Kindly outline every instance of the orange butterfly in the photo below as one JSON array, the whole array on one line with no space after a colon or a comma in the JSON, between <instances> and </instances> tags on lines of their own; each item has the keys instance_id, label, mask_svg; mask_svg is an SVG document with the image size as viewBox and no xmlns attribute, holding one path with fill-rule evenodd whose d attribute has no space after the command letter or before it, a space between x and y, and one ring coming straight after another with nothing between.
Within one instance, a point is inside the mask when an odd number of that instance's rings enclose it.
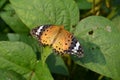
<instances>
[{"instance_id":1,"label":"orange butterfly","mask_svg":"<svg viewBox=\"0 0 120 80\"><path fill-rule=\"evenodd\" d=\"M37 27L33 29L32 28L31 34L36 37L41 44L46 45L52 46L53 49L59 53L61 53L65 54L65 53L69 54L73 54L79 56L77 57L82 57L83 55L83 49L82 49L80 44L78 40L69 32L64 29L65 28L61 26L49 25L43 25L38 27Z\"/></svg>"}]
</instances>

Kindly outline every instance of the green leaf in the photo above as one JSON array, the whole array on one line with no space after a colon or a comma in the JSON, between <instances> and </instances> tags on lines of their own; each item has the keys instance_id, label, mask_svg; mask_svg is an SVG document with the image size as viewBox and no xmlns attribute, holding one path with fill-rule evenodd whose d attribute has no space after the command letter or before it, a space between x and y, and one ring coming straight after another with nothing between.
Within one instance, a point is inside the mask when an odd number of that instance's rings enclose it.
<instances>
[{"instance_id":1,"label":"green leaf","mask_svg":"<svg viewBox=\"0 0 120 80\"><path fill-rule=\"evenodd\" d=\"M18 33L28 33L29 29L25 26L26 25L22 23L22 22L16 14L14 10L12 9L10 4L7 4L5 7L5 11L0 13L1 18L9 25L12 30Z\"/></svg>"},{"instance_id":2,"label":"green leaf","mask_svg":"<svg viewBox=\"0 0 120 80\"><path fill-rule=\"evenodd\" d=\"M0 41L4 41L9 39L8 38L6 34L0 34Z\"/></svg>"},{"instance_id":3,"label":"green leaf","mask_svg":"<svg viewBox=\"0 0 120 80\"><path fill-rule=\"evenodd\" d=\"M36 57L32 49L32 48L25 44L21 42L13 42L5 41L1 41L0 44L0 66L1 64L0 68L5 68L7 70L15 70L17 72L22 74L30 71L33 67L35 63L36 59Z\"/></svg>"},{"instance_id":4,"label":"green leaf","mask_svg":"<svg viewBox=\"0 0 120 80\"><path fill-rule=\"evenodd\" d=\"M75 0L78 5L79 9L91 9L92 7L92 3L88 2L88 0Z\"/></svg>"},{"instance_id":5,"label":"green leaf","mask_svg":"<svg viewBox=\"0 0 120 80\"><path fill-rule=\"evenodd\" d=\"M46 64L43 64L42 61L40 61L36 64L35 71L35 77L32 78L36 78L38 78L34 80L54 80L53 79ZM31 79L33 80L35 79Z\"/></svg>"},{"instance_id":6,"label":"green leaf","mask_svg":"<svg viewBox=\"0 0 120 80\"><path fill-rule=\"evenodd\" d=\"M20 41L22 39L21 35L22 37L22 35L10 33L7 34L9 41ZM24 34L23 36L25 36ZM27 37L27 36L26 35L26 37ZM23 39L24 39L25 38L23 38Z\"/></svg>"},{"instance_id":7,"label":"green leaf","mask_svg":"<svg viewBox=\"0 0 120 80\"><path fill-rule=\"evenodd\" d=\"M51 72L56 73L63 74L64 75L68 75L69 74L66 66L65 65L65 64L61 57L53 55L54 54L50 54L52 53L52 49L47 46L48 47L43 47L43 48L39 46L38 47L38 48L42 48L41 52L41 60L43 63L41 64L45 64L46 58L47 60L47 64ZM26 43L30 45L34 48L35 52L36 50L37 52L36 47L38 43L35 42L37 41L33 41L32 38L28 37L24 35L15 34L9 33L8 36L9 40L12 41L21 41ZM40 57L39 55L36 57ZM55 63L56 62L58 63Z\"/></svg>"},{"instance_id":8,"label":"green leaf","mask_svg":"<svg viewBox=\"0 0 120 80\"><path fill-rule=\"evenodd\" d=\"M28 35L23 34L19 34L9 33L7 34L9 41L14 41L12 42L18 41L23 42L31 46L36 53L37 57L37 59L40 59L40 53L38 51L42 46L39 45L38 40L37 42L34 38L33 40L33 37Z\"/></svg>"},{"instance_id":9,"label":"green leaf","mask_svg":"<svg viewBox=\"0 0 120 80\"><path fill-rule=\"evenodd\" d=\"M46 64L44 62L44 65L42 61L37 61L35 65L33 70L29 73L25 75L27 78L27 80L53 80L53 79Z\"/></svg>"},{"instance_id":10,"label":"green leaf","mask_svg":"<svg viewBox=\"0 0 120 80\"><path fill-rule=\"evenodd\" d=\"M43 65L42 61L37 61L35 54L30 46L26 45L25 43L19 42L13 42L5 41L1 41L0 44L0 66L1 64L0 68L7 70L11 70L16 72L17 73L24 75L26 79L35 80L53 80L51 75L48 69L48 68L45 63Z\"/></svg>"},{"instance_id":11,"label":"green leaf","mask_svg":"<svg viewBox=\"0 0 120 80\"><path fill-rule=\"evenodd\" d=\"M16 71L8 70L0 69L0 80L26 80L23 76L15 72Z\"/></svg>"},{"instance_id":12,"label":"green leaf","mask_svg":"<svg viewBox=\"0 0 120 80\"><path fill-rule=\"evenodd\" d=\"M53 74L54 73L65 75L69 75L68 69L67 68L63 60L60 56L56 55L55 57L55 54L51 54L47 59L46 61L48 65L48 66Z\"/></svg>"},{"instance_id":13,"label":"green leaf","mask_svg":"<svg viewBox=\"0 0 120 80\"><path fill-rule=\"evenodd\" d=\"M55 1L51 0L28 0L30 1L26 0L19 0L21 1L15 0L10 0L11 4L12 2L13 7L18 15L19 15L20 19L30 28L37 27L35 26L47 24L62 25L67 26L69 27L74 25L78 23L79 17L79 11L77 6L73 0L53 0Z\"/></svg>"},{"instance_id":14,"label":"green leaf","mask_svg":"<svg viewBox=\"0 0 120 80\"><path fill-rule=\"evenodd\" d=\"M119 31L120 31L120 16L118 15L119 16L115 16L112 20L113 23L115 24Z\"/></svg>"},{"instance_id":15,"label":"green leaf","mask_svg":"<svg viewBox=\"0 0 120 80\"><path fill-rule=\"evenodd\" d=\"M120 78L120 67L119 69L120 63L120 41L120 33L117 29L112 23L112 22L105 18L98 16L92 16L84 19L77 25L75 33L76 37L78 37L81 42L82 47L83 46L85 56L81 59L78 59L74 57L73 58L76 63L84 66L96 72L112 78L116 80L119 80Z\"/></svg>"},{"instance_id":16,"label":"green leaf","mask_svg":"<svg viewBox=\"0 0 120 80\"><path fill-rule=\"evenodd\" d=\"M0 7L1 9L4 4L5 4L6 0L0 0Z\"/></svg>"},{"instance_id":17,"label":"green leaf","mask_svg":"<svg viewBox=\"0 0 120 80\"><path fill-rule=\"evenodd\" d=\"M41 56L42 64L45 64L45 62L48 56L52 53L52 49L48 46L45 47L44 46L42 50L41 53L42 51Z\"/></svg>"}]
</instances>

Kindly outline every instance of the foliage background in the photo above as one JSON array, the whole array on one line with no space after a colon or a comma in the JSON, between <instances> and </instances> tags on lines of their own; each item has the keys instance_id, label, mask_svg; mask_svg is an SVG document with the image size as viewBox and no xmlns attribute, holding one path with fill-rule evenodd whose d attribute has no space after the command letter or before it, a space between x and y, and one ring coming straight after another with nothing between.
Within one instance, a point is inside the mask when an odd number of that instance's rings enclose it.
<instances>
[{"instance_id":1,"label":"foliage background","mask_svg":"<svg viewBox=\"0 0 120 80\"><path fill-rule=\"evenodd\" d=\"M120 19L119 14L120 0L33 0L0 0L0 66L0 80L9 80L7 79L16 80L71 80L113 80L120 80L120 67L119 69L120 63L120 42L119 44L120 36L120 23L119 25ZM56 55L53 53L51 48L47 47L41 47L38 43L29 33L31 29L39 25L43 25L46 24L64 25L67 30L74 34L77 39L79 40L83 47L84 51L84 57L80 59L74 56L64 55L65 56Z\"/></svg>"}]
</instances>

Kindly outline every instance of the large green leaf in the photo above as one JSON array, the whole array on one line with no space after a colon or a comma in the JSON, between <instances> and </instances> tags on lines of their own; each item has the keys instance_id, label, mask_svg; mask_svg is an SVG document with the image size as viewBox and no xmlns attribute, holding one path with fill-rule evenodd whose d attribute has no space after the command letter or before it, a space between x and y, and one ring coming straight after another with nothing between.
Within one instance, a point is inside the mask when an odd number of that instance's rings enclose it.
<instances>
[{"instance_id":1,"label":"large green leaf","mask_svg":"<svg viewBox=\"0 0 120 80\"><path fill-rule=\"evenodd\" d=\"M1 18L7 23L14 32L21 33L28 33L29 29L27 28L25 24L22 23L22 22L16 14L14 10L11 8L11 4L7 4L4 9L5 9L5 11L0 13Z\"/></svg>"},{"instance_id":2,"label":"large green leaf","mask_svg":"<svg viewBox=\"0 0 120 80\"><path fill-rule=\"evenodd\" d=\"M23 76L15 72L16 71L8 70L0 69L0 80L26 80Z\"/></svg>"},{"instance_id":3,"label":"large green leaf","mask_svg":"<svg viewBox=\"0 0 120 80\"><path fill-rule=\"evenodd\" d=\"M11 4L12 2L13 7L19 16L22 21L29 27L32 28L39 25L46 24L54 24L58 25L71 26L77 24L79 19L79 11L77 6L73 0L53 0L55 1L51 0L33 0L35 1L31 0L10 0Z\"/></svg>"},{"instance_id":4,"label":"large green leaf","mask_svg":"<svg viewBox=\"0 0 120 80\"><path fill-rule=\"evenodd\" d=\"M48 80L52 80L52 77L48 69L48 68L44 62L44 64L40 61L38 62L36 58L36 56L31 47L25 44L26 43L18 42L13 42L5 41L1 41L0 44L0 66L1 64L0 68L4 69L5 70L11 70L22 75L27 79L34 80L47 80L49 79L45 79L48 78L50 79Z\"/></svg>"},{"instance_id":5,"label":"large green leaf","mask_svg":"<svg viewBox=\"0 0 120 80\"><path fill-rule=\"evenodd\" d=\"M120 33L117 29L112 23L112 22L105 18L97 16L93 16L86 18L81 21L77 26L76 29L75 34L80 40L82 44L84 51L85 56L81 59L76 59L74 56L73 58L76 63L84 66L96 72L112 78L118 80L120 79L120 67L119 69L120 63Z\"/></svg>"},{"instance_id":6,"label":"large green leaf","mask_svg":"<svg viewBox=\"0 0 120 80\"><path fill-rule=\"evenodd\" d=\"M36 53L38 51L38 47L39 49L40 47L37 41L32 38L31 36L23 34L19 34L9 33L7 34L9 41L14 41L12 42L18 41L23 42L31 46ZM38 55L38 57L39 57L39 56Z\"/></svg>"},{"instance_id":7,"label":"large green leaf","mask_svg":"<svg viewBox=\"0 0 120 80\"><path fill-rule=\"evenodd\" d=\"M11 69L16 71L17 72L22 74L30 71L33 67L35 63L36 59L36 57L32 49L32 48L25 44L21 42L15 42L1 41L0 44L0 64L1 64L0 68L5 68L7 70L11 70Z\"/></svg>"}]
</instances>

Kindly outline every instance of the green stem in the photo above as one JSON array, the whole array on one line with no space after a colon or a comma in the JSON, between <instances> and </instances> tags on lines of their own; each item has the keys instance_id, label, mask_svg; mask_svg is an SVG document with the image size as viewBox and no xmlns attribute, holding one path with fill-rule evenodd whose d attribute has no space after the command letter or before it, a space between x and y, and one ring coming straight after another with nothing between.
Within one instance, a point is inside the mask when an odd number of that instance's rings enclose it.
<instances>
[{"instance_id":1,"label":"green stem","mask_svg":"<svg viewBox=\"0 0 120 80\"><path fill-rule=\"evenodd\" d=\"M48 56L52 53L52 49L48 46L45 47L44 46L41 54L41 59L43 64L45 64L45 62Z\"/></svg>"}]
</instances>

